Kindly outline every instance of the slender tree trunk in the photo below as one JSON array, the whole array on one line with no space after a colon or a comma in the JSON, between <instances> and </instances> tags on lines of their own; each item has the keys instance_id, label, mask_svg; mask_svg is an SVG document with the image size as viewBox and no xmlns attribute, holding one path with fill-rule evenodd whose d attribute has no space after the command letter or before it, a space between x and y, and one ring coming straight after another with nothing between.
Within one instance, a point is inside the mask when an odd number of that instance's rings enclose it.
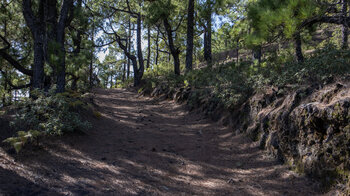
<instances>
[{"instance_id":1,"label":"slender tree trunk","mask_svg":"<svg viewBox=\"0 0 350 196\"><path fill-rule=\"evenodd\" d=\"M208 41L207 46L208 46L207 51L208 63L211 64L212 62L212 23L211 21L212 19L210 15L210 19L208 21L208 32L207 43Z\"/></svg>"},{"instance_id":2,"label":"slender tree trunk","mask_svg":"<svg viewBox=\"0 0 350 196\"><path fill-rule=\"evenodd\" d=\"M203 36L204 40L203 41L204 49L203 53L204 52L203 54L204 60L207 60L207 56L206 52L208 47L207 44L208 44L207 41L208 37L207 39L208 33L207 32L207 28L208 27L204 26L204 35Z\"/></svg>"},{"instance_id":3,"label":"slender tree trunk","mask_svg":"<svg viewBox=\"0 0 350 196\"><path fill-rule=\"evenodd\" d=\"M57 43L59 47L58 55L59 63L57 67L57 92L60 93L65 92L65 88L66 82L65 78L66 78L66 63L65 59L66 53L64 45L65 39L65 32L64 28L62 29L58 29L57 39Z\"/></svg>"},{"instance_id":4,"label":"slender tree trunk","mask_svg":"<svg viewBox=\"0 0 350 196\"><path fill-rule=\"evenodd\" d=\"M174 69L175 75L180 75L180 63L179 56L180 52L178 48L175 47L173 38L172 33L171 25L169 23L168 19L164 18L166 19L163 19L164 27L165 27L168 38L168 44L172 55L174 59Z\"/></svg>"},{"instance_id":5,"label":"slender tree trunk","mask_svg":"<svg viewBox=\"0 0 350 196\"><path fill-rule=\"evenodd\" d=\"M73 82L72 80L71 90L76 91L77 89L77 83L79 79L79 77L77 77L73 76Z\"/></svg>"},{"instance_id":6,"label":"slender tree trunk","mask_svg":"<svg viewBox=\"0 0 350 196\"><path fill-rule=\"evenodd\" d=\"M65 77L66 79L66 71L65 58L66 54L64 46L64 36L63 36L59 39L63 39L58 41L60 41L60 53L59 57L60 61L57 73L57 92L60 93L65 92L65 88L66 82Z\"/></svg>"},{"instance_id":7,"label":"slender tree trunk","mask_svg":"<svg viewBox=\"0 0 350 196\"><path fill-rule=\"evenodd\" d=\"M189 0L188 10L187 29L187 40L186 59L186 70L188 71L192 70L193 62L193 48L194 24L194 0Z\"/></svg>"},{"instance_id":8,"label":"slender tree trunk","mask_svg":"<svg viewBox=\"0 0 350 196\"><path fill-rule=\"evenodd\" d=\"M125 82L126 74L127 61L127 57L128 56L124 55L124 62L123 69L122 78L122 82Z\"/></svg>"},{"instance_id":9,"label":"slender tree trunk","mask_svg":"<svg viewBox=\"0 0 350 196\"><path fill-rule=\"evenodd\" d=\"M148 44L148 48L147 63L146 68L149 69L150 67L151 50L151 32L150 25L148 25L147 33L148 35L147 34Z\"/></svg>"},{"instance_id":10,"label":"slender tree trunk","mask_svg":"<svg viewBox=\"0 0 350 196\"><path fill-rule=\"evenodd\" d=\"M194 45L194 56L193 54L194 60L193 59L194 65L193 69L194 67L197 68L198 68L197 62L198 58L198 52L196 47Z\"/></svg>"},{"instance_id":11,"label":"slender tree trunk","mask_svg":"<svg viewBox=\"0 0 350 196\"><path fill-rule=\"evenodd\" d=\"M131 44L132 46L131 39L131 33L132 29L130 17L129 15L129 20L128 24L129 28L128 39L128 44L127 49L130 54L131 52ZM128 58L127 74L127 79L129 79L130 73L130 64L131 66L130 58Z\"/></svg>"},{"instance_id":12,"label":"slender tree trunk","mask_svg":"<svg viewBox=\"0 0 350 196\"><path fill-rule=\"evenodd\" d=\"M131 61L133 66L134 72L135 74L135 70L139 69L138 68L137 62L137 58L135 57L131 57ZM136 77L134 77L134 87L139 86L141 81Z\"/></svg>"},{"instance_id":13,"label":"slender tree trunk","mask_svg":"<svg viewBox=\"0 0 350 196\"><path fill-rule=\"evenodd\" d=\"M111 73L110 84L110 89L112 89L114 84L113 83L113 75Z\"/></svg>"},{"instance_id":14,"label":"slender tree trunk","mask_svg":"<svg viewBox=\"0 0 350 196\"><path fill-rule=\"evenodd\" d=\"M137 21L137 52L139 64L139 68L136 70L134 70L134 77L137 78L138 82L137 81L138 85L139 85L143 76L144 70L144 61L142 51L142 38L141 40L142 34L142 27L141 14L138 14Z\"/></svg>"},{"instance_id":15,"label":"slender tree trunk","mask_svg":"<svg viewBox=\"0 0 350 196\"><path fill-rule=\"evenodd\" d=\"M6 106L6 93L8 89L7 83L4 79L4 91L2 99L2 106ZM6 69L6 74L8 74L7 71ZM2 77L4 77L3 75Z\"/></svg>"},{"instance_id":16,"label":"slender tree trunk","mask_svg":"<svg viewBox=\"0 0 350 196\"><path fill-rule=\"evenodd\" d=\"M49 59L51 54L57 55L56 40L57 42L57 21L58 17L57 12L57 2L56 0L52 0L50 1L46 1L45 6L46 13L45 15L46 25L47 31L45 37L45 48L44 46L45 52L45 61L50 65L52 69L56 72L56 68L57 64L53 59ZM55 76L58 73L54 73Z\"/></svg>"},{"instance_id":17,"label":"slender tree trunk","mask_svg":"<svg viewBox=\"0 0 350 196\"><path fill-rule=\"evenodd\" d=\"M66 55L65 46L65 29L69 24L67 23L70 23L68 18L69 14L69 12L73 9L73 0L64 0L62 6L60 13L60 15L57 28L57 42L59 49L59 62L57 74L57 92L60 93L65 92L65 88L66 82L65 78L66 76L66 63L65 59Z\"/></svg>"},{"instance_id":18,"label":"slender tree trunk","mask_svg":"<svg viewBox=\"0 0 350 196\"><path fill-rule=\"evenodd\" d=\"M236 44L237 42L236 48L237 46L236 51L236 56L237 54L236 60L237 66L239 63L239 39L237 39Z\"/></svg>"},{"instance_id":19,"label":"slender tree trunk","mask_svg":"<svg viewBox=\"0 0 350 196\"><path fill-rule=\"evenodd\" d=\"M158 28L157 32L156 43L156 54L155 59L155 63L158 67L159 50L159 42L158 44L159 40L160 32Z\"/></svg>"},{"instance_id":20,"label":"slender tree trunk","mask_svg":"<svg viewBox=\"0 0 350 196\"><path fill-rule=\"evenodd\" d=\"M348 34L349 34L348 30L348 26L346 22L345 23L345 19L348 15L348 0L342 0L342 15L344 23L342 26L342 49L348 49Z\"/></svg>"},{"instance_id":21,"label":"slender tree trunk","mask_svg":"<svg viewBox=\"0 0 350 196\"><path fill-rule=\"evenodd\" d=\"M304 62L304 57L302 51L302 44L301 37L300 33L296 33L294 36L295 42L295 49L297 61L300 63Z\"/></svg>"},{"instance_id":22,"label":"slender tree trunk","mask_svg":"<svg viewBox=\"0 0 350 196\"><path fill-rule=\"evenodd\" d=\"M8 85L6 79L4 79L4 91L2 101L2 106L6 106L6 93L8 89ZM7 38L7 22L5 18L4 21L4 37ZM3 67L5 68L5 74L8 75L8 73L7 69L4 65L3 63ZM4 3L7 1L3 0ZM1 77L5 77L4 75Z\"/></svg>"},{"instance_id":23,"label":"slender tree trunk","mask_svg":"<svg viewBox=\"0 0 350 196\"><path fill-rule=\"evenodd\" d=\"M93 86L93 67L94 51L94 47L91 47L90 56L89 74L89 88L91 89ZM92 30L92 35L91 39L93 44L94 44L94 37L95 31L94 24Z\"/></svg>"},{"instance_id":24,"label":"slender tree trunk","mask_svg":"<svg viewBox=\"0 0 350 196\"><path fill-rule=\"evenodd\" d=\"M138 65L138 62L136 56L131 54L128 50L128 47L122 43L121 39L118 34L115 34L116 40L121 49L123 50L125 54L131 61L133 66L134 74L134 86L139 86L141 81L138 74L140 70L139 69L137 63Z\"/></svg>"},{"instance_id":25,"label":"slender tree trunk","mask_svg":"<svg viewBox=\"0 0 350 196\"><path fill-rule=\"evenodd\" d=\"M262 49L261 45L259 45L255 47L252 51L253 60L258 60L259 66L261 62L262 53Z\"/></svg>"},{"instance_id":26,"label":"slender tree trunk","mask_svg":"<svg viewBox=\"0 0 350 196\"><path fill-rule=\"evenodd\" d=\"M34 55L33 74L33 88L38 89L42 89L44 85L44 49L43 51L44 45L44 35L40 33L37 33L35 37L36 37L34 41Z\"/></svg>"},{"instance_id":27,"label":"slender tree trunk","mask_svg":"<svg viewBox=\"0 0 350 196\"><path fill-rule=\"evenodd\" d=\"M212 61L212 43L211 45L212 39L212 21L211 23L212 18L211 13L207 18L204 37L204 59L207 61L208 65L211 65Z\"/></svg>"}]
</instances>

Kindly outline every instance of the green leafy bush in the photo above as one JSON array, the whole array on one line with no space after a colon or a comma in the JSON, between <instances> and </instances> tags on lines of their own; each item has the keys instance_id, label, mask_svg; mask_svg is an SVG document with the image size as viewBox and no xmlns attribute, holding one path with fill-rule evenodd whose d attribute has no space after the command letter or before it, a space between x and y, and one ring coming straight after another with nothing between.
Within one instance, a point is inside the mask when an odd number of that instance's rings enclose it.
<instances>
[{"instance_id":1,"label":"green leafy bush","mask_svg":"<svg viewBox=\"0 0 350 196\"><path fill-rule=\"evenodd\" d=\"M21 131L17 132L17 136L15 137L11 137L4 140L4 142L8 143L16 150L17 154L28 141L32 141L37 140L40 135L43 133L35 130L31 130L27 132Z\"/></svg>"},{"instance_id":2,"label":"green leafy bush","mask_svg":"<svg viewBox=\"0 0 350 196\"><path fill-rule=\"evenodd\" d=\"M304 63L299 63L293 60L293 55L287 51L281 55L273 54L269 56L260 64L247 61L241 61L238 65L233 62L195 70L186 73L180 76L173 75L173 67L169 64L160 64L156 70L148 70L145 74L144 78L146 83L140 91L147 89L151 89L150 91L158 86L164 86L169 89L162 92L169 92L170 89L179 88L208 89L202 92L206 95L194 93L189 97L189 104L195 103L200 96L204 96L212 100L219 100L226 108L231 109L247 100L254 92L263 92L266 86L272 86L279 87L281 92L288 85L298 88L298 86L316 83L323 83L332 79L347 76L350 72L350 50L338 50L335 46L329 45L322 49L318 50L306 58Z\"/></svg>"},{"instance_id":3,"label":"green leafy bush","mask_svg":"<svg viewBox=\"0 0 350 196\"><path fill-rule=\"evenodd\" d=\"M79 114L79 110L83 110L84 103L79 99L80 95L77 93L72 92L68 92L60 94L49 93L48 95L42 92L35 92L36 99L27 98L29 99L19 103L18 107L19 109L14 120L11 122L11 126L16 130L20 131L25 130L36 130L44 134L55 135L60 135L66 132L72 132L76 130L88 129L90 127L90 123L83 120Z\"/></svg>"},{"instance_id":4,"label":"green leafy bush","mask_svg":"<svg viewBox=\"0 0 350 196\"><path fill-rule=\"evenodd\" d=\"M329 45L324 48L316 51L307 58L306 58L304 63L299 63L293 60L284 61L280 59L275 61L266 61L267 66L261 67L256 71L248 76L251 78L255 78L257 75L261 75L260 77L261 81L265 81L265 85L272 85L280 87L290 84L297 86L302 84L315 83L322 83L336 77L340 77L348 75L350 72L350 50L340 50L335 48L335 46ZM260 82L255 80L251 80L255 83Z\"/></svg>"}]
</instances>

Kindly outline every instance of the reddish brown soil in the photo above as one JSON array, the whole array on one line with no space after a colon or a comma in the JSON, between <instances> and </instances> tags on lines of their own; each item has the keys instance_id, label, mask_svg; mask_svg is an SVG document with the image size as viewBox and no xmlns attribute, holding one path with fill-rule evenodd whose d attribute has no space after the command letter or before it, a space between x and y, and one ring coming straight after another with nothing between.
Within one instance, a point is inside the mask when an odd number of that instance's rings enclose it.
<instances>
[{"instance_id":1,"label":"reddish brown soil","mask_svg":"<svg viewBox=\"0 0 350 196\"><path fill-rule=\"evenodd\" d=\"M100 119L93 119L93 129L83 134L73 134L44 142L40 147L31 147L24 150L18 155L9 153L1 146L0 151L0 195L175 195L293 195L317 195L317 184L306 178L298 176L286 167L266 156L263 151L259 150L258 145L241 135L234 136L230 130L218 124L206 119L201 115L187 112L184 106L178 105L171 101L157 101L151 98L137 97L136 93L121 89L111 90L103 90L97 89L95 101L102 115Z\"/></svg>"}]
</instances>

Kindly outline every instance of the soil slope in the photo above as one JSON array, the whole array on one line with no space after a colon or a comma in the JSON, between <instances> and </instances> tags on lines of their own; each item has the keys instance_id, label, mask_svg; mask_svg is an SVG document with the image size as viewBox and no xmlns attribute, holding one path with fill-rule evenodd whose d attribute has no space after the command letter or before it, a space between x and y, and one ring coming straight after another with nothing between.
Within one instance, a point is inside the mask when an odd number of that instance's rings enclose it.
<instances>
[{"instance_id":1,"label":"soil slope","mask_svg":"<svg viewBox=\"0 0 350 196\"><path fill-rule=\"evenodd\" d=\"M233 135L232 130L206 119L203 115L189 112L182 106L170 101L158 101L150 98L138 97L137 93L121 89L109 90L96 89L95 94L95 101L102 115L101 119L92 119L93 128L83 134L73 134L46 141L39 147L27 148L18 155L7 153L4 146L0 147L0 195L270 195L321 195L315 191L319 188L317 184L306 178L297 175L273 159L266 156L264 152L259 149L259 144L251 141L242 135Z\"/></svg>"}]
</instances>

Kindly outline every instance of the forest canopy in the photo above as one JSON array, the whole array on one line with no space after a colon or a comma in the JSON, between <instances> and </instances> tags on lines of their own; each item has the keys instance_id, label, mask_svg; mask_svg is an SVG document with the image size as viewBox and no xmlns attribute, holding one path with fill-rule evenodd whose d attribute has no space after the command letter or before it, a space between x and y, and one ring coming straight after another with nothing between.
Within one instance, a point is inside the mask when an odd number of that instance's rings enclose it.
<instances>
[{"instance_id":1,"label":"forest canopy","mask_svg":"<svg viewBox=\"0 0 350 196\"><path fill-rule=\"evenodd\" d=\"M290 70L298 71L296 67L308 67L306 60L327 48L339 51L348 49L349 4L347 0L338 1L332 0L280 0L276 1L260 0L130 0L108 1L72 0L56 0L52 1L38 0L1 0L0 35L1 42L0 57L0 106L7 106L26 97L32 97L34 90L46 92L52 90L59 94L68 90L86 92L95 87L112 88L127 86L131 84L136 87L149 83L160 77L164 77L168 80L198 82L187 77L205 67L211 68L226 64L234 64L236 73L247 74L254 79L258 74L267 86L267 81L275 81L273 77L282 73L288 75ZM233 81L241 76L232 76ZM285 83L292 78L283 78ZM247 87L252 88L253 83Z\"/></svg>"}]
</instances>

